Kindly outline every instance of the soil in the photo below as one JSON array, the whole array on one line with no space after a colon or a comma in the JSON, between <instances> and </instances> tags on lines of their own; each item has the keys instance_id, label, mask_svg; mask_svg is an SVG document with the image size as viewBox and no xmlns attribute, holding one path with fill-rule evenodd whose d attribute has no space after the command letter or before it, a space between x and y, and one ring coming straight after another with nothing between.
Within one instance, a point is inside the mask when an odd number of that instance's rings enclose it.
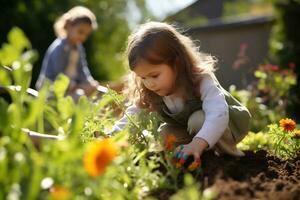
<instances>
[{"instance_id":1,"label":"soil","mask_svg":"<svg viewBox=\"0 0 300 200\"><path fill-rule=\"evenodd\" d=\"M260 200L264 199L269 200L300 200L300 154L295 160L285 161L281 160L276 157L267 154L267 152L262 150L255 152L245 152L245 157L237 158L225 155L217 156L212 152L206 152L202 157L202 162L203 174L198 179L203 189L210 188L218 193L217 199L224 200ZM159 199L168 199L176 191L168 190L154 192L154 195Z\"/></svg>"}]
</instances>

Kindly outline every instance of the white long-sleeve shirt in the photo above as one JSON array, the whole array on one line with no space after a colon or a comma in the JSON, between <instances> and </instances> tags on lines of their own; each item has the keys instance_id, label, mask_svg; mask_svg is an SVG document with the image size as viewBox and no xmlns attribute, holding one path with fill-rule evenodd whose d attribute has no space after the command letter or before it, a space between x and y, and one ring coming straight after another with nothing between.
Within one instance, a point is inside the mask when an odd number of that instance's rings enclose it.
<instances>
[{"instance_id":1,"label":"white long-sleeve shirt","mask_svg":"<svg viewBox=\"0 0 300 200\"><path fill-rule=\"evenodd\" d=\"M211 75L204 75L199 87L202 104L202 108L205 115L205 119L202 127L194 137L198 137L203 139L209 144L209 148L211 148L215 145L222 135L227 127L229 122L229 116L228 105L225 99L225 97L220 88L218 88L216 83ZM173 113L181 112L184 108L184 104L183 100L177 97L171 95L162 98L168 109ZM112 132L121 130L128 122L128 118L124 115L113 127ZM132 115L140 111L139 107L134 106L130 106L126 111L128 115Z\"/></svg>"}]
</instances>

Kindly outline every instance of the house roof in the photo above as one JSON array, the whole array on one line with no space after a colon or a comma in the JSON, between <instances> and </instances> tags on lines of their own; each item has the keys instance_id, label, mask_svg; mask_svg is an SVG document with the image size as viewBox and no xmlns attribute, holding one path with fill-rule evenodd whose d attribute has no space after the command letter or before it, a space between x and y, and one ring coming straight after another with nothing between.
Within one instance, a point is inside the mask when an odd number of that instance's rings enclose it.
<instances>
[{"instance_id":1,"label":"house roof","mask_svg":"<svg viewBox=\"0 0 300 200\"><path fill-rule=\"evenodd\" d=\"M264 24L269 23L273 23L275 19L275 17L270 15L271 16L257 16L239 17L235 17L231 19L224 20L220 19L216 19L210 20L208 24L204 25L196 26L189 28L189 32L207 31L219 29L224 29L238 27L251 25Z\"/></svg>"}]
</instances>

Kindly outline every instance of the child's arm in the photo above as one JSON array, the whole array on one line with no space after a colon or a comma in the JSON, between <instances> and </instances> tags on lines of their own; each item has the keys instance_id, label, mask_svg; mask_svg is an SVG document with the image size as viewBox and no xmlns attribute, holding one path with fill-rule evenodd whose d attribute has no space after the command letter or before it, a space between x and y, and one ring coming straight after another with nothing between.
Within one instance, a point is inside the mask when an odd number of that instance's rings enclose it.
<instances>
[{"instance_id":1,"label":"child's arm","mask_svg":"<svg viewBox=\"0 0 300 200\"><path fill-rule=\"evenodd\" d=\"M205 118L203 126L195 136L203 139L207 141L209 148L213 147L221 137L228 125L229 121L229 114L228 105L226 101L223 93L214 80L214 75L205 75L201 82L200 89L201 99L203 103L202 108L205 114Z\"/></svg>"},{"instance_id":2,"label":"child's arm","mask_svg":"<svg viewBox=\"0 0 300 200\"><path fill-rule=\"evenodd\" d=\"M188 155L194 155L195 159L200 157L205 148L212 148L221 137L225 130L228 125L229 119L228 105L225 99L225 97L221 90L218 88L216 83L210 75L205 75L201 82L200 89L201 99L203 103L202 108L205 114L205 118L203 126L195 136L193 140L188 144L184 146L183 152Z\"/></svg>"},{"instance_id":3,"label":"child's arm","mask_svg":"<svg viewBox=\"0 0 300 200\"><path fill-rule=\"evenodd\" d=\"M126 114L124 114L122 118L116 122L112 128L107 134L111 134L115 132L121 131L127 124L128 122L128 117L127 119L128 114L130 116L136 114L140 111L140 107L139 109L138 107L134 105L129 107L125 110Z\"/></svg>"}]
</instances>

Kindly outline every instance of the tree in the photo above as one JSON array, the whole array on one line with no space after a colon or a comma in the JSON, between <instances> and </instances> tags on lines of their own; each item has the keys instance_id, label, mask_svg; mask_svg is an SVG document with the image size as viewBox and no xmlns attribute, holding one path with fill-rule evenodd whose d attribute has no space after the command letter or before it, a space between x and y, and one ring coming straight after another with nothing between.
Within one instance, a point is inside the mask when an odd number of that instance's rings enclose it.
<instances>
[{"instance_id":1,"label":"tree","mask_svg":"<svg viewBox=\"0 0 300 200\"><path fill-rule=\"evenodd\" d=\"M277 12L276 22L274 27L270 44L271 44L271 53L274 59L280 66L287 67L294 67L297 75L297 85L291 91L296 94L297 98L293 100L293 108L291 108L292 112L296 118L300 111L300 75L300 47L300 20L300 0L274 0L274 4Z\"/></svg>"},{"instance_id":2,"label":"tree","mask_svg":"<svg viewBox=\"0 0 300 200\"><path fill-rule=\"evenodd\" d=\"M93 75L96 79L103 80L117 79L125 70L124 65L123 52L130 29L128 18L129 9L128 7L129 3L135 4L137 11L149 13L146 8L145 4L145 0L116 0L112 1L108 0L66 0L62 1L56 0L48 0L44 1L34 0L16 0L12 1L2 1L0 4L0 43L6 42L6 35L12 27L17 26L23 30L31 42L34 49L37 49L39 53L39 58L34 67L32 85L33 85L39 73L43 57L47 48L55 38L53 28L53 24L58 17L72 7L78 5L86 6L94 12L97 17L99 27L91 36L84 45L85 45L87 53L87 59Z\"/></svg>"}]
</instances>

